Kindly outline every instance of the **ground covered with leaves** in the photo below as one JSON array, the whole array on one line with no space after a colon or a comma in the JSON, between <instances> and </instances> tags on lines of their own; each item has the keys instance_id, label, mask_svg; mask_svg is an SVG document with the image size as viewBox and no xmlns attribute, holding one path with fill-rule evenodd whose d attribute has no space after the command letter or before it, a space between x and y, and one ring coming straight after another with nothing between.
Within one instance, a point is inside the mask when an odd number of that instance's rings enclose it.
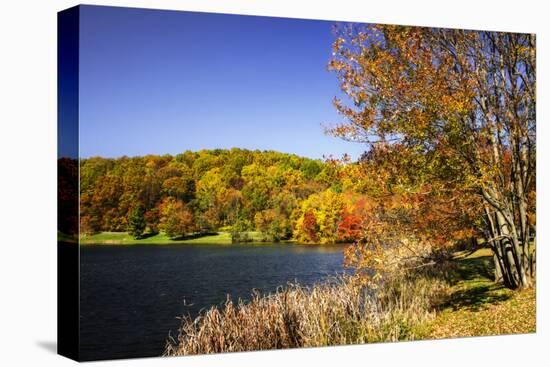
<instances>
[{"instance_id":1,"label":"ground covered with leaves","mask_svg":"<svg viewBox=\"0 0 550 367\"><path fill-rule=\"evenodd\" d=\"M423 339L497 335L506 334L531 333L536 331L536 292L535 288L519 291L512 291L492 281L493 264L490 251L484 249L471 254L458 253L455 260L457 267L454 273L450 295L446 302L441 305L434 320L421 327L418 336Z\"/></svg>"}]
</instances>

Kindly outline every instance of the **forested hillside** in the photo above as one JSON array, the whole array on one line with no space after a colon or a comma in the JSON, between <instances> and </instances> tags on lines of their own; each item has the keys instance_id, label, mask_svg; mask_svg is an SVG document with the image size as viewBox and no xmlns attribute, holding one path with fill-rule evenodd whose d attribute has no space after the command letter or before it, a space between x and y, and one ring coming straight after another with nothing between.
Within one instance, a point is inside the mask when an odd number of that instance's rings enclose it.
<instances>
[{"instance_id":1,"label":"forested hillside","mask_svg":"<svg viewBox=\"0 0 550 367\"><path fill-rule=\"evenodd\" d=\"M165 156L123 157L115 159L95 157L81 160L80 171L81 217L81 230L88 234L104 231L128 231L138 237L146 233L164 232L174 239L197 232L231 231L235 237L252 230L261 232L266 240L294 239L306 243L328 243L353 241L358 235L362 211L366 202L360 191L344 173L353 168L353 164L344 164L334 160L320 161L272 151L252 151L234 148L230 150L204 150L196 152L187 151L175 156Z\"/></svg>"}]
</instances>

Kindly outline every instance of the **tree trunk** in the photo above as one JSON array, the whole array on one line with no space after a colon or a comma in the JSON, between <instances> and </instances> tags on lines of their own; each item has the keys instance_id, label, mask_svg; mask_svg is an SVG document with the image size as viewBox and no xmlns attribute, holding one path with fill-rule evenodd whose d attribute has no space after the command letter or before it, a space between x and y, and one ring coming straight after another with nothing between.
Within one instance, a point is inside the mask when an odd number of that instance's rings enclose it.
<instances>
[{"instance_id":1,"label":"tree trunk","mask_svg":"<svg viewBox=\"0 0 550 367\"><path fill-rule=\"evenodd\" d=\"M531 284L528 269L527 270L528 264L523 264L522 261L523 257L522 248L519 244L519 241L514 226L510 226L509 222L505 219L510 217L498 210L497 210L495 214L497 226L500 238L496 246L500 246L500 251L497 249L496 256L502 255L502 262L503 266L502 270L503 276L507 278L506 285L513 289L520 288L528 288Z\"/></svg>"},{"instance_id":2,"label":"tree trunk","mask_svg":"<svg viewBox=\"0 0 550 367\"><path fill-rule=\"evenodd\" d=\"M494 253L493 257L495 270L494 268L494 281L498 283L501 282L505 282L503 275L502 266L502 264L499 257L498 257L496 253Z\"/></svg>"},{"instance_id":3,"label":"tree trunk","mask_svg":"<svg viewBox=\"0 0 550 367\"><path fill-rule=\"evenodd\" d=\"M499 210L495 210L492 213L485 207L490 238L488 241L491 245L493 252L493 258L495 269L495 282L503 282L505 286L512 289L527 288L532 285L532 266L530 260L526 263L521 261L526 258L523 252L525 247L520 245L520 241L515 226L505 219L511 217Z\"/></svg>"}]
</instances>

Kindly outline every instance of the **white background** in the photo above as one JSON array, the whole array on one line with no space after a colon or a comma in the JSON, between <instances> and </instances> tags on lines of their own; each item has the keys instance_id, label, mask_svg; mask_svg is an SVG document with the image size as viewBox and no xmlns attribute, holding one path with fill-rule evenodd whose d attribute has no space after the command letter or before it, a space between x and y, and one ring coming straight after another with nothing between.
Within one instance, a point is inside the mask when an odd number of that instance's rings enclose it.
<instances>
[{"instance_id":1,"label":"white background","mask_svg":"<svg viewBox=\"0 0 550 367\"><path fill-rule=\"evenodd\" d=\"M0 15L0 232L0 366L64 366L75 363L55 354L56 326L56 12L79 3L72 1L12 1L2 3ZM484 1L480 0L430 1L353 1L336 0L329 2L242 0L148 1L144 0L122 1L93 1L97 4L279 16L320 19L359 21L529 32L537 32L538 84L538 233L537 334L531 335L477 338L280 351L260 352L177 358L155 358L100 362L105 365L168 366L180 365L193 366L270 366L317 365L321 366L398 364L430 366L499 365L548 365L549 326L548 279L547 243L548 235L548 175L545 170L550 142L548 132L548 71L550 67L548 14L543 1Z\"/></svg>"}]
</instances>

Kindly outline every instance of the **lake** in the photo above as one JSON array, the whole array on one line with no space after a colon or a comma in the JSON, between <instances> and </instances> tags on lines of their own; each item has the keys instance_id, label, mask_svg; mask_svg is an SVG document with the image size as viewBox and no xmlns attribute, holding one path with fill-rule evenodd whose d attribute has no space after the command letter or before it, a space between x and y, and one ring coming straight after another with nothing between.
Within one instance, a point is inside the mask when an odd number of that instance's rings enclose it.
<instances>
[{"instance_id":1,"label":"lake","mask_svg":"<svg viewBox=\"0 0 550 367\"><path fill-rule=\"evenodd\" d=\"M279 286L296 281L304 285L311 285L322 280L328 276L343 272L343 247L287 244L241 244L235 245L180 244L176 245L136 245L132 246L110 245L87 245L80 248L80 301L81 359L86 360L157 356L163 352L169 332L175 337L180 323L177 317L186 314L194 316L202 309L223 303L228 293L234 298L249 298L254 288L264 293L273 291Z\"/></svg>"}]
</instances>

